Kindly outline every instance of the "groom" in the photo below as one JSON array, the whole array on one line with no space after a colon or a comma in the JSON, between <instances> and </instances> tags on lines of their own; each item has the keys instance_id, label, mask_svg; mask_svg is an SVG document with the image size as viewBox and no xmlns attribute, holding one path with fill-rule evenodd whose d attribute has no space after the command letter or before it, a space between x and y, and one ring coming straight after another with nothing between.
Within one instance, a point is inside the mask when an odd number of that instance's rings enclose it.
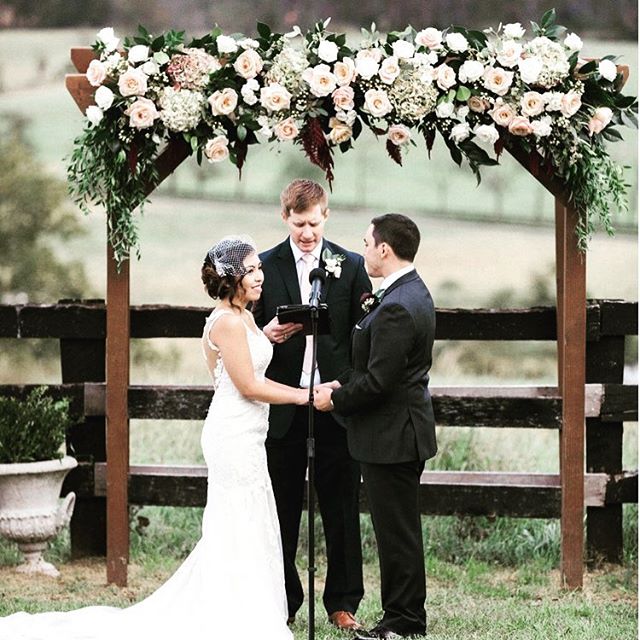
<instances>
[{"instance_id":1,"label":"groom","mask_svg":"<svg viewBox=\"0 0 640 640\"><path fill-rule=\"evenodd\" d=\"M289 235L283 242L260 255L265 278L262 295L254 312L257 323L274 345L273 357L266 374L269 379L292 386L306 387L335 379L339 373L349 366L350 338L353 327L361 314L360 297L372 290L362 257L326 240L324 236L324 227L329 214L327 193L322 186L312 180L294 180L281 193L281 215ZM330 620L337 628L353 631L361 628L354 616L364 593L359 518L360 468L348 451L345 429L330 414L315 411L315 487L326 540L327 570L323 599ZM269 471L275 496L282 537L289 618L292 622L303 601L303 590L295 564L303 502L307 460L308 406L272 405L270 409L266 447ZM301 332L301 325L279 324L276 314L278 305L309 303L309 272L317 267L325 269L328 275L320 300L328 304L331 322L331 334L319 336L317 353L318 367L314 373L310 369L310 343Z\"/></svg>"},{"instance_id":2,"label":"groom","mask_svg":"<svg viewBox=\"0 0 640 640\"><path fill-rule=\"evenodd\" d=\"M366 233L364 256L369 276L384 278L377 294L364 301L365 316L360 319L354 330L352 342L352 370L342 386L336 382L315 389L315 407L321 410L333 410L346 417L349 449L354 458L360 462L379 552L383 617L370 632L359 632L356 638L393 638L425 634L426 630L426 586L420 516L418 505L420 478L426 460L436 454L434 415L428 387L435 327L435 312L431 295L412 264L420 239L418 228L409 218L399 214L386 214L373 219Z\"/></svg>"}]
</instances>

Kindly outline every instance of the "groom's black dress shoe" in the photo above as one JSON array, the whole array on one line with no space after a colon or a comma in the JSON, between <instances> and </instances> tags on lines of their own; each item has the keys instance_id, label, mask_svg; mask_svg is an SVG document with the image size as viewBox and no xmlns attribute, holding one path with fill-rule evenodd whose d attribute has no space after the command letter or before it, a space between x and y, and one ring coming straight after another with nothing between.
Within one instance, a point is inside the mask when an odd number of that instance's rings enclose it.
<instances>
[{"instance_id":1,"label":"groom's black dress shoe","mask_svg":"<svg viewBox=\"0 0 640 640\"><path fill-rule=\"evenodd\" d=\"M359 631L355 636L355 640L392 640L404 637L381 625L378 625L369 631Z\"/></svg>"}]
</instances>

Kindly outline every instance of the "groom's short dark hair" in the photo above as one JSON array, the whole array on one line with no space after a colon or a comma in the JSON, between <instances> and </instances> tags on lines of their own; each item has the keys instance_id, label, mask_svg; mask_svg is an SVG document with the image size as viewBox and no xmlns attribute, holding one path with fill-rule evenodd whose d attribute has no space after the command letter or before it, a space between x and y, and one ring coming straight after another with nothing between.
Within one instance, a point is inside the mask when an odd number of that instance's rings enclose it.
<instances>
[{"instance_id":1,"label":"groom's short dark hair","mask_svg":"<svg viewBox=\"0 0 640 640\"><path fill-rule=\"evenodd\" d=\"M374 228L372 233L376 246L383 242L387 243L392 249L396 256L402 260L413 261L418 249L420 241L420 233L416 224L409 218L401 214L393 213L389 213L373 218L371 222Z\"/></svg>"}]
</instances>

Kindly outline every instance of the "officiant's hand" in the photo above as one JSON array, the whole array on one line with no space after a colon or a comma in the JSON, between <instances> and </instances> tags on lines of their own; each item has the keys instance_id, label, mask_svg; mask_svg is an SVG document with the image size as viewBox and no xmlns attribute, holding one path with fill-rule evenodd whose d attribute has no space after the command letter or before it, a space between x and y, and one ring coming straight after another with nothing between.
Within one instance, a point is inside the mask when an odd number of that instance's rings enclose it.
<instances>
[{"instance_id":1,"label":"officiant's hand","mask_svg":"<svg viewBox=\"0 0 640 640\"><path fill-rule=\"evenodd\" d=\"M314 405L317 410L324 411L330 411L334 409L334 406L331 397L333 389L328 386L319 385L314 388Z\"/></svg>"},{"instance_id":2,"label":"officiant's hand","mask_svg":"<svg viewBox=\"0 0 640 640\"><path fill-rule=\"evenodd\" d=\"M280 324L276 315L268 324L264 326L263 331L265 335L272 343L281 344L287 341L291 337L303 329L303 325L299 323L288 323Z\"/></svg>"}]
</instances>

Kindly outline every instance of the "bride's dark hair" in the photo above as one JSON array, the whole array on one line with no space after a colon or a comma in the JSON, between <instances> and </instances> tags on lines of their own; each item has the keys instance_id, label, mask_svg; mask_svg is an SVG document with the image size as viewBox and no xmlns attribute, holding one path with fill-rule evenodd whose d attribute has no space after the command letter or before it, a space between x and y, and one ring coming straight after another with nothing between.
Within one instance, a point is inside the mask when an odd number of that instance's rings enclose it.
<instances>
[{"instance_id":1,"label":"bride's dark hair","mask_svg":"<svg viewBox=\"0 0 640 640\"><path fill-rule=\"evenodd\" d=\"M227 300L233 305L233 299L237 293L244 275L242 264L245 258L256 252L256 248L247 242L234 243L233 250L233 256L234 264L232 269L230 264L223 264L222 269L219 262L218 267L221 271L232 272L221 276L214 263L215 259L215 247L206 254L201 270L201 279L209 296L214 299Z\"/></svg>"}]
</instances>

